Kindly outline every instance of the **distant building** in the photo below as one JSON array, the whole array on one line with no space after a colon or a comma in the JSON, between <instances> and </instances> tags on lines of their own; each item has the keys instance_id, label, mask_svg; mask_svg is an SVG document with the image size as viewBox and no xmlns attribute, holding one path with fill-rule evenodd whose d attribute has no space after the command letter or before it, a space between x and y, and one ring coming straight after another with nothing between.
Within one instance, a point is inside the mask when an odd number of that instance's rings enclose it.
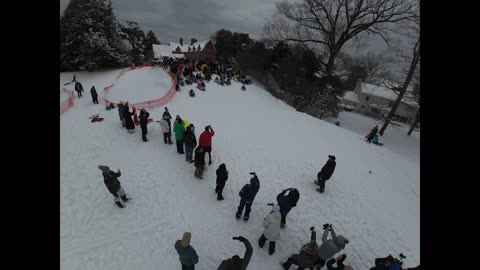
<instances>
[{"instance_id":1,"label":"distant building","mask_svg":"<svg viewBox=\"0 0 480 270\"><path fill-rule=\"evenodd\" d=\"M358 81L354 91L347 92L343 98L341 105L345 110L349 111L353 110L361 114L371 117L387 116L394 104L397 98L397 94L393 91L384 87L365 83ZM405 123L411 123L415 120L416 112L419 106L418 105L407 92L396 111L393 120Z\"/></svg>"},{"instance_id":2,"label":"distant building","mask_svg":"<svg viewBox=\"0 0 480 270\"><path fill-rule=\"evenodd\" d=\"M190 45L183 45L183 46L178 43L173 42L169 42L169 45L160 45L154 44L152 45L154 54L154 58L158 59L174 57L175 58L186 58L199 61L204 61L208 63L210 62L214 62L216 57L216 50L211 40L207 40L203 41L200 41Z\"/></svg>"}]
</instances>

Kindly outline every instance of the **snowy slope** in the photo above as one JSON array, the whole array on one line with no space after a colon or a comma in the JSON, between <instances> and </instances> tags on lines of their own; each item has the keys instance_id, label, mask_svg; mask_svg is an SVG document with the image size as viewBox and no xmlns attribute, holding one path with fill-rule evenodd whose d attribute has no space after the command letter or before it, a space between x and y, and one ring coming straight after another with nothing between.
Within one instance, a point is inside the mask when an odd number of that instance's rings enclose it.
<instances>
[{"instance_id":1,"label":"snowy slope","mask_svg":"<svg viewBox=\"0 0 480 270\"><path fill-rule=\"evenodd\" d=\"M61 269L181 269L177 254L173 247L175 241L181 238L184 231L192 232L192 244L201 258L196 269L216 269L222 260L236 254L243 256L245 247L240 242L232 240L233 236L244 235L252 244L254 252L248 269L280 269L278 262L297 252L309 238L308 228L315 225L321 235L321 224L332 223L337 233L345 235L351 242L344 251L349 256L347 260L355 269L368 269L373 266L374 258L391 254L395 256L402 252L408 257L404 266L416 266L419 261L419 163L388 148L367 144L362 140L364 136L296 111L255 85L247 86L247 92L240 91L241 84L220 87L212 82L207 84L207 92L198 91L193 87L184 87L167 105L172 115L178 114L195 125L197 138L206 125L211 124L216 134L213 138L213 165L209 167L203 180L194 179L194 166L185 162L185 155L177 155L175 145L165 145L158 123L150 124L147 144L142 142L139 128L135 134L128 134L121 126L116 109L107 113L102 105L94 105L89 97L77 99L73 108L61 115ZM262 222L271 209L266 204L274 201L280 191L291 186L297 187L301 194L298 206L288 214L287 223L274 255L269 257L267 247L259 249L257 241L263 231ZM127 193L135 198L125 209L118 209L103 183L101 172L96 168L100 163L122 171L121 182ZM257 171L261 184L248 223L236 220L234 215L239 202L238 191L250 178L249 171ZM323 195L317 192L312 182L330 154L337 156L337 168ZM86 90L94 83L98 90L111 83L118 73L78 73ZM225 201L217 202L215 194L215 171L221 163L226 163L230 175L224 190ZM88 116L99 112L105 119L102 123L89 123ZM147 88L142 79L130 76L138 91ZM151 117L158 121L163 111L163 107L149 110ZM72 74L61 74L62 82L71 80ZM195 98L188 97L189 88L195 89L197 94ZM409 143L406 147L419 147Z\"/></svg>"},{"instance_id":2,"label":"snowy slope","mask_svg":"<svg viewBox=\"0 0 480 270\"><path fill-rule=\"evenodd\" d=\"M165 95L172 85L172 82L168 74L160 68L143 67L145 68L132 70L125 73L115 84L108 94L108 100L119 102L119 100L129 101L130 104L158 99Z\"/></svg>"}]
</instances>

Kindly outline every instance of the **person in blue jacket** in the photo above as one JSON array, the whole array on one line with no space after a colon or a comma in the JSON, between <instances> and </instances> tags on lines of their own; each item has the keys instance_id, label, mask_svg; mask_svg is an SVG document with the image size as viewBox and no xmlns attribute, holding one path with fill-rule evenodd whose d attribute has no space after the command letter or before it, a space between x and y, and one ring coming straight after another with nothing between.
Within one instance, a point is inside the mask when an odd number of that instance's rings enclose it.
<instances>
[{"instance_id":1,"label":"person in blue jacket","mask_svg":"<svg viewBox=\"0 0 480 270\"><path fill-rule=\"evenodd\" d=\"M258 191L260 187L260 183L258 178L255 172L251 172L250 174L254 176L251 179L249 184L247 184L243 187L239 193L239 195L241 198L240 204L236 213L236 219L240 219L241 216L244 208L245 208L244 221L248 221L250 212L251 212L251 206Z\"/></svg>"},{"instance_id":2,"label":"person in blue jacket","mask_svg":"<svg viewBox=\"0 0 480 270\"><path fill-rule=\"evenodd\" d=\"M294 207L295 207L299 199L300 195L297 189L295 188L288 188L277 195L277 202L280 207L280 212L282 217L281 222L281 229L285 228L286 218L287 215L290 210Z\"/></svg>"}]
</instances>

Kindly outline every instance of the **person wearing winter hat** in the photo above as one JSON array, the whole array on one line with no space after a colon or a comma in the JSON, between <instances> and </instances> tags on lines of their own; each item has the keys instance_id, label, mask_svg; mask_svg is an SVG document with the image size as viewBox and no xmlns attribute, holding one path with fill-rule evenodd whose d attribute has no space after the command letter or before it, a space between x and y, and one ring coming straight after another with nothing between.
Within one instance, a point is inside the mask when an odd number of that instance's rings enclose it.
<instances>
[{"instance_id":1,"label":"person wearing winter hat","mask_svg":"<svg viewBox=\"0 0 480 270\"><path fill-rule=\"evenodd\" d=\"M121 99L117 106L118 108L118 112L120 120L122 124L122 127L125 127L125 120L123 114L124 116L124 101L122 100Z\"/></svg>"},{"instance_id":2,"label":"person wearing winter hat","mask_svg":"<svg viewBox=\"0 0 480 270\"><path fill-rule=\"evenodd\" d=\"M237 255L235 255L228 259L222 261L217 270L246 270L247 268L252 255L253 251L252 247L249 241L245 238L241 236L237 237L233 237L234 240L237 240L245 244L246 250L243 258L241 258Z\"/></svg>"},{"instance_id":3,"label":"person wearing winter hat","mask_svg":"<svg viewBox=\"0 0 480 270\"><path fill-rule=\"evenodd\" d=\"M203 147L206 153L208 153L209 157L209 164L207 165L211 165L212 163L211 153L212 147L212 138L215 134L214 130L212 129L211 125L209 125L205 127L205 131L201 133L200 137L199 138L199 145Z\"/></svg>"},{"instance_id":4,"label":"person wearing winter hat","mask_svg":"<svg viewBox=\"0 0 480 270\"><path fill-rule=\"evenodd\" d=\"M311 233L310 242L302 246L300 253L291 255L287 261L282 264L284 270L288 270L292 264L298 265L298 270L303 270L309 267L311 270L318 260L318 251L319 247L316 241L316 232L314 227L310 228Z\"/></svg>"},{"instance_id":5,"label":"person wearing winter hat","mask_svg":"<svg viewBox=\"0 0 480 270\"><path fill-rule=\"evenodd\" d=\"M104 165L99 165L98 167L102 172L104 178L104 182L108 190L114 197L114 201L116 205L120 208L125 208L125 206L120 202L120 198L125 202L129 201L131 199L126 197L126 195L118 179L121 175L120 169L116 172L111 171L109 167Z\"/></svg>"},{"instance_id":6,"label":"person wearing winter hat","mask_svg":"<svg viewBox=\"0 0 480 270\"><path fill-rule=\"evenodd\" d=\"M217 195L217 200L219 201L224 200L223 195L222 196L223 189L228 178L228 171L227 171L225 163L222 163L216 171L217 178L216 179L216 185L215 192Z\"/></svg>"},{"instance_id":7,"label":"person wearing winter hat","mask_svg":"<svg viewBox=\"0 0 480 270\"><path fill-rule=\"evenodd\" d=\"M276 196L277 202L280 207L280 212L282 217L281 222L281 229L285 228L286 221L286 217L290 210L297 205L300 195L297 189L295 188L287 188L289 189L281 190L283 191Z\"/></svg>"},{"instance_id":8,"label":"person wearing winter hat","mask_svg":"<svg viewBox=\"0 0 480 270\"><path fill-rule=\"evenodd\" d=\"M147 131L148 133L147 128L149 113L143 108L142 108L139 116L141 129L142 131L142 138L143 142L147 142L148 140L146 137Z\"/></svg>"},{"instance_id":9,"label":"person wearing winter hat","mask_svg":"<svg viewBox=\"0 0 480 270\"><path fill-rule=\"evenodd\" d=\"M239 193L240 198L241 196L241 200L236 213L236 217L238 220L241 216L244 208L245 208L244 219L245 222L247 222L249 218L249 215L251 211L251 206L260 187L260 183L258 178L255 172L252 172L253 177L250 179L250 183L243 186L240 192Z\"/></svg>"},{"instance_id":10,"label":"person wearing winter hat","mask_svg":"<svg viewBox=\"0 0 480 270\"><path fill-rule=\"evenodd\" d=\"M271 212L264 220L263 225L265 229L263 233L258 242L260 247L262 248L267 240L269 240L269 254L272 255L275 251L275 241L280 240L281 220L280 208L278 205L274 205Z\"/></svg>"},{"instance_id":11,"label":"person wearing winter hat","mask_svg":"<svg viewBox=\"0 0 480 270\"><path fill-rule=\"evenodd\" d=\"M329 158L326 163L322 168L320 172L317 175L317 181L313 182L321 187L315 190L319 191L317 192L323 193L325 188L325 182L330 179L335 169L336 165L336 160L335 156L329 154Z\"/></svg>"},{"instance_id":12,"label":"person wearing winter hat","mask_svg":"<svg viewBox=\"0 0 480 270\"><path fill-rule=\"evenodd\" d=\"M346 254L341 254L343 255L340 255L335 258L330 259L326 264L328 270L353 270L353 268L352 267L348 265L344 265L343 261L344 262L347 256ZM337 267L334 266L332 265L336 263Z\"/></svg>"},{"instance_id":13,"label":"person wearing winter hat","mask_svg":"<svg viewBox=\"0 0 480 270\"><path fill-rule=\"evenodd\" d=\"M183 121L178 114L174 124L174 128L173 130L175 134L175 136L177 147L177 153L180 154L184 154L183 139L183 135L185 131L185 127L184 126Z\"/></svg>"},{"instance_id":14,"label":"person wearing winter hat","mask_svg":"<svg viewBox=\"0 0 480 270\"><path fill-rule=\"evenodd\" d=\"M342 235L337 236L331 224L329 226L325 227L324 232L322 236L322 243L319 248L318 255L319 259L318 260L318 264L322 267L325 265L326 261L330 259L337 253L344 249L349 242L346 238ZM327 239L329 233L330 231L332 235L332 239Z\"/></svg>"},{"instance_id":15,"label":"person wearing winter hat","mask_svg":"<svg viewBox=\"0 0 480 270\"><path fill-rule=\"evenodd\" d=\"M199 259L197 254L194 248L190 245L191 237L191 233L189 232L185 232L181 240L177 240L174 246L179 256L179 260L180 260L182 266L182 270L194 270L195 268L195 264L197 264Z\"/></svg>"}]
</instances>

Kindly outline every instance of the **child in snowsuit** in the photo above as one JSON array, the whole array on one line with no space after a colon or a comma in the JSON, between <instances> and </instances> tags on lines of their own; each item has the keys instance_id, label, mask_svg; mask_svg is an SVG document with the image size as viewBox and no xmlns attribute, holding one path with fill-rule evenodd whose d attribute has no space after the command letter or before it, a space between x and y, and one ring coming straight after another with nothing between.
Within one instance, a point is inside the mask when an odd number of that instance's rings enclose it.
<instances>
[{"instance_id":1,"label":"child in snowsuit","mask_svg":"<svg viewBox=\"0 0 480 270\"><path fill-rule=\"evenodd\" d=\"M111 171L109 167L103 165L99 165L98 167L102 172L104 178L104 182L108 190L114 197L114 201L116 205L120 208L125 208L125 206L120 202L120 198L125 202L126 202L130 200L126 195L118 179L121 175L119 168L117 172L115 172Z\"/></svg>"},{"instance_id":2,"label":"child in snowsuit","mask_svg":"<svg viewBox=\"0 0 480 270\"><path fill-rule=\"evenodd\" d=\"M216 171L217 178L216 179L216 184L215 193L217 193L217 200L222 201L220 200L224 200L224 198L222 194L223 190L223 189L228 178L228 172L224 163L222 163Z\"/></svg>"},{"instance_id":3,"label":"child in snowsuit","mask_svg":"<svg viewBox=\"0 0 480 270\"><path fill-rule=\"evenodd\" d=\"M367 140L370 144L372 140L377 133L378 131L378 126L375 126L366 137Z\"/></svg>"}]
</instances>

